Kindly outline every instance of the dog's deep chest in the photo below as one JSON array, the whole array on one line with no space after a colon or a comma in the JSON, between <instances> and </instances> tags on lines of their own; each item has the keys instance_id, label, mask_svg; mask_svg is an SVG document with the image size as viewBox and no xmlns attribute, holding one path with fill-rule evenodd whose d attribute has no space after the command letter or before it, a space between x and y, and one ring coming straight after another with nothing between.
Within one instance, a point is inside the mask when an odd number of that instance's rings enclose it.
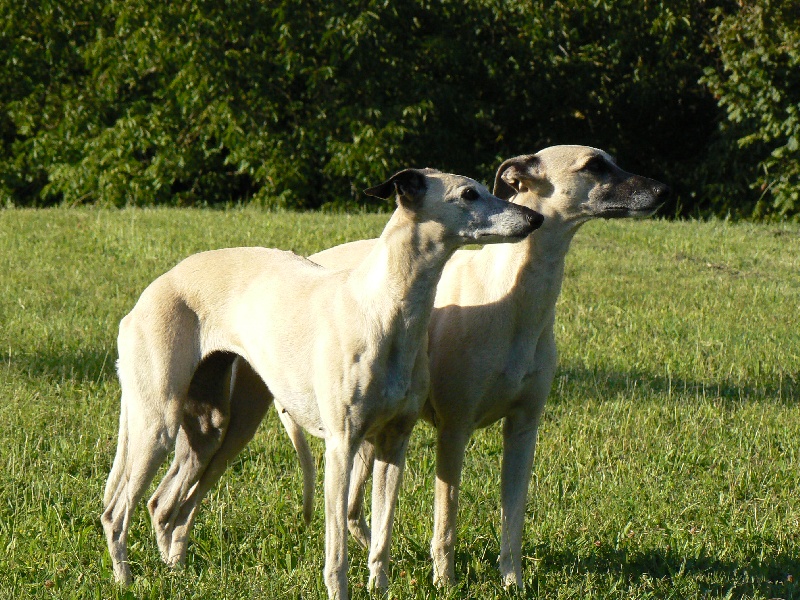
<instances>
[{"instance_id":1,"label":"dog's deep chest","mask_svg":"<svg viewBox=\"0 0 800 600\"><path fill-rule=\"evenodd\" d=\"M524 394L527 387L542 367L537 359L537 350L540 336L521 335L512 340L505 355L505 360L498 364L495 372L494 383L490 393L496 405L504 406L516 402L519 397Z\"/></svg>"},{"instance_id":2,"label":"dog's deep chest","mask_svg":"<svg viewBox=\"0 0 800 600\"><path fill-rule=\"evenodd\" d=\"M355 411L366 416L370 421L385 421L393 418L400 413L417 412L422 400L419 396L424 395L426 389L427 371L421 373L419 368L428 366L424 361L417 361L418 348L410 346L402 340L396 340L378 354L371 362L370 368L360 368L354 380L345 383L344 387L351 389L345 395L349 397Z\"/></svg>"},{"instance_id":3,"label":"dog's deep chest","mask_svg":"<svg viewBox=\"0 0 800 600\"><path fill-rule=\"evenodd\" d=\"M510 412L525 404L530 395L528 391L530 386L535 384L539 366L534 363L531 356L527 357L516 355L508 358L505 362L499 361L494 370L485 373L485 386L481 395L477 401L473 412L474 426L478 428L485 427L505 417Z\"/></svg>"}]
</instances>

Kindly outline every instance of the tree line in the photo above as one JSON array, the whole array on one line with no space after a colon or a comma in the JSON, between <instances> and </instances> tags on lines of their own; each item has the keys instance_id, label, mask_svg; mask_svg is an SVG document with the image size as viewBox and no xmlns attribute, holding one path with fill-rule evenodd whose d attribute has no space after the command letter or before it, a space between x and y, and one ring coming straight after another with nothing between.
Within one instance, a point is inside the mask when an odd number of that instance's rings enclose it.
<instances>
[{"instance_id":1,"label":"tree line","mask_svg":"<svg viewBox=\"0 0 800 600\"><path fill-rule=\"evenodd\" d=\"M668 182L675 192L667 215L800 220L800 5L794 0L439 0L197 0L191 3L150 0L0 0L5 60L0 65L0 204L21 206L68 205L209 205L240 202L302 209L376 207L359 192L402 167L430 166L490 181L501 159L561 143L587 144L609 150L623 168Z\"/></svg>"}]
</instances>

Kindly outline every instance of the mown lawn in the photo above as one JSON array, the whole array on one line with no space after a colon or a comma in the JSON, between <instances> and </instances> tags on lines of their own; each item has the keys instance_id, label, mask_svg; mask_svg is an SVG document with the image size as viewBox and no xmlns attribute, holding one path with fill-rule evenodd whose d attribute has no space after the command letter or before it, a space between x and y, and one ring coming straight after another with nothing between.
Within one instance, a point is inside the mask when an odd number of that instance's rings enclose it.
<instances>
[{"instance_id":1,"label":"mown lawn","mask_svg":"<svg viewBox=\"0 0 800 600\"><path fill-rule=\"evenodd\" d=\"M390 595L395 598L800 598L800 502L797 498L800 457L800 226L650 221L590 223L574 239L559 309L560 368L541 429L524 542L525 593L503 591L497 576L500 436L496 425L474 437L467 457L458 530L457 588L443 592L432 587L427 547L432 526L433 440L429 426L420 424L414 434L396 522ZM148 283L183 257L198 250L237 245L278 246L306 254L349 240L377 235L388 217L175 209L110 211L49 209L0 211L0 396L0 598L321 598L324 528L320 484L314 522L306 529L300 515L301 479L291 447L271 412L256 438L207 499L195 527L186 570L174 573L161 564L144 506L135 514L130 547L136 583L127 592L114 586L99 518L102 492L115 447L120 392L114 371L116 326ZM350 583L354 598L367 598L365 553L352 543Z\"/></svg>"}]
</instances>

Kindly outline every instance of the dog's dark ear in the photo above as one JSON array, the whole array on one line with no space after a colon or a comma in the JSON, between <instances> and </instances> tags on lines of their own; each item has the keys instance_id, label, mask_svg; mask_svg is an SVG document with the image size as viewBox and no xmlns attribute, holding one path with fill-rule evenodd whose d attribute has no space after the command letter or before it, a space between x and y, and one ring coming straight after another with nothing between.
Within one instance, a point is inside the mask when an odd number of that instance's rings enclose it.
<instances>
[{"instance_id":1,"label":"dog's dark ear","mask_svg":"<svg viewBox=\"0 0 800 600\"><path fill-rule=\"evenodd\" d=\"M406 169L395 174L388 180L377 186L364 190L365 194L385 199L390 197L394 191L397 195L399 203L408 208L412 208L418 206L421 202L427 188L424 174L420 171L416 169Z\"/></svg>"},{"instance_id":2,"label":"dog's dark ear","mask_svg":"<svg viewBox=\"0 0 800 600\"><path fill-rule=\"evenodd\" d=\"M496 174L493 193L494 195L506 200L518 193L532 187L545 179L544 169L539 158L535 155L522 155L504 161L500 166Z\"/></svg>"}]
</instances>

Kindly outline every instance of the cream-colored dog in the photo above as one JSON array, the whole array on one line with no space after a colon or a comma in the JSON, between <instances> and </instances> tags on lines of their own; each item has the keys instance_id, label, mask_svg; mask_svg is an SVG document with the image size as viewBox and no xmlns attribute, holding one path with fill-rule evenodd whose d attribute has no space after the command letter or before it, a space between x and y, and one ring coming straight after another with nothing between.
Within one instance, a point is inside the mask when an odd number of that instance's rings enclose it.
<instances>
[{"instance_id":1,"label":"cream-colored dog","mask_svg":"<svg viewBox=\"0 0 800 600\"><path fill-rule=\"evenodd\" d=\"M521 585L521 544L525 506L539 419L555 373L556 355L554 332L555 306L561 287L565 257L574 234L583 223L594 218L646 217L654 211L669 191L663 184L621 171L604 151L580 146L559 146L505 161L496 174L495 190L498 195L537 209L548 217L540 230L522 243L485 247L479 251L457 251L445 268L437 292L430 328L432 391L422 415L438 428L435 524L432 551L435 580L441 584L454 582L453 558L458 494L465 447L474 430L505 417L502 498L501 574L505 583ZM239 434L227 436L238 441L238 449L228 451L228 461L249 441L272 398L256 374L245 363L235 377L230 421L244 423ZM364 485L372 458L372 447L364 443L351 480L349 522L352 535L369 548L370 531L360 514ZM304 471L304 513L309 520L313 502L314 464L301 430L276 402L282 419L298 451ZM362 240L333 248L311 257L321 263L340 267L355 264L372 249L377 240Z\"/></svg>"},{"instance_id":2,"label":"cream-colored dog","mask_svg":"<svg viewBox=\"0 0 800 600\"><path fill-rule=\"evenodd\" d=\"M474 242L499 242L523 238L541 224L542 216L529 209L498 199L473 180L430 170L405 170L366 193L386 198L396 191L398 206L381 236L350 270L330 270L288 252L261 248L236 248L193 254L151 284L120 325L118 370L122 389L120 427L117 452L106 487L102 519L116 579L125 584L132 580L126 548L131 513L173 445L177 446L174 462L148 504L162 557L173 565L185 559L187 537L200 500L254 431L272 397L278 396L290 419L325 440L325 481L326 553L324 577L330 598L346 598L348 484L355 454L363 441L368 439L375 452L374 478L382 493L375 496L369 564L371 587L386 587L392 522L408 437L428 392L427 331L437 283L445 263L458 246ZM254 392L259 401L247 403Z\"/></svg>"},{"instance_id":3,"label":"cream-colored dog","mask_svg":"<svg viewBox=\"0 0 800 600\"><path fill-rule=\"evenodd\" d=\"M539 422L555 374L557 359L554 331L555 309L562 283L566 255L573 237L582 224L594 218L646 217L664 202L668 189L664 184L622 171L606 152L584 146L558 146L504 161L495 178L495 194L546 215L542 228L522 242L456 252L445 268L437 290L434 310L429 327L430 341L431 393L421 415L437 428L437 443L434 530L431 548L436 583L454 583L454 552L459 488L465 448L474 430L504 418L501 487L501 536L500 571L504 584L522 586L521 549L525 507ZM369 545L369 530L361 515L363 488L371 459L371 449L365 444L351 480L349 520L351 533L363 544ZM376 244L374 240L363 240L329 249L310 258L323 265L343 267L357 263ZM302 432L290 422L287 429L305 464ZM313 495L313 487L305 490L305 503Z\"/></svg>"}]
</instances>

